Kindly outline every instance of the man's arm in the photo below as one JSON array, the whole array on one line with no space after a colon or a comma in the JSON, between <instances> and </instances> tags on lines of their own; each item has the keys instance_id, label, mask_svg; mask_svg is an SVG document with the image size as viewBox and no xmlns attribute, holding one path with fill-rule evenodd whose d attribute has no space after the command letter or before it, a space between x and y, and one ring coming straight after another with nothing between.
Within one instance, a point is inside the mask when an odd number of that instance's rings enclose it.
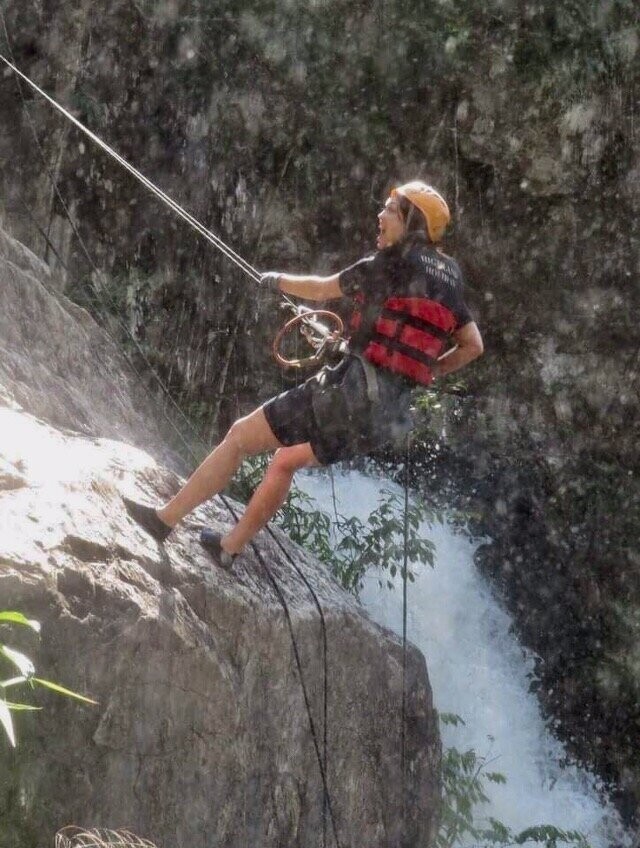
<instances>
[{"instance_id":1,"label":"man's arm","mask_svg":"<svg viewBox=\"0 0 640 848\"><path fill-rule=\"evenodd\" d=\"M323 301L339 298L343 296L339 283L339 274L325 277L309 275L302 275L280 274L277 286L280 291L293 296L313 301Z\"/></svg>"},{"instance_id":2,"label":"man's arm","mask_svg":"<svg viewBox=\"0 0 640 848\"><path fill-rule=\"evenodd\" d=\"M482 354L484 349L481 335L476 323L471 321L452 334L456 344L439 358L432 369L433 376L437 378L453 372L463 367Z\"/></svg>"}]
</instances>

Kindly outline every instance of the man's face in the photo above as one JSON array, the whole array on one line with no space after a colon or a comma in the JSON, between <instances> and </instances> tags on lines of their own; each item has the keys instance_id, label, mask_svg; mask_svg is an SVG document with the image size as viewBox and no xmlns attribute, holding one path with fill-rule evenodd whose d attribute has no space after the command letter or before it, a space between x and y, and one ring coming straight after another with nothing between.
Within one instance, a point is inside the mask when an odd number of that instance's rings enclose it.
<instances>
[{"instance_id":1,"label":"man's face","mask_svg":"<svg viewBox=\"0 0 640 848\"><path fill-rule=\"evenodd\" d=\"M398 200L390 196L387 200L383 209L378 216L379 228L376 243L377 249L383 249L392 245L399 241L404 234L404 221L400 212Z\"/></svg>"}]
</instances>

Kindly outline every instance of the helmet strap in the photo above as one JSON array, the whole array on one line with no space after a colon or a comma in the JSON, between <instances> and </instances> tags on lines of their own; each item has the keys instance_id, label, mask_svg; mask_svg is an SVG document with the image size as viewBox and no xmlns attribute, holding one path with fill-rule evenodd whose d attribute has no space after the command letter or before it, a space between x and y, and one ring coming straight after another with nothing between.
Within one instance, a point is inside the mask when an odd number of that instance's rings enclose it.
<instances>
[{"instance_id":1,"label":"helmet strap","mask_svg":"<svg viewBox=\"0 0 640 848\"><path fill-rule=\"evenodd\" d=\"M429 242L431 242L431 240L427 225L427 221L422 213L414 204L409 201L408 203L409 207L405 218L404 219L404 237L408 236L413 231L409 229L410 225L413 221L416 215L420 216L419 230L425 233ZM414 232L418 232L418 226L416 225Z\"/></svg>"},{"instance_id":2,"label":"helmet strap","mask_svg":"<svg viewBox=\"0 0 640 848\"><path fill-rule=\"evenodd\" d=\"M414 215L416 208L413 203L409 203L409 209L405 219L404 220L404 235L406 236L409 232L409 225Z\"/></svg>"}]
</instances>

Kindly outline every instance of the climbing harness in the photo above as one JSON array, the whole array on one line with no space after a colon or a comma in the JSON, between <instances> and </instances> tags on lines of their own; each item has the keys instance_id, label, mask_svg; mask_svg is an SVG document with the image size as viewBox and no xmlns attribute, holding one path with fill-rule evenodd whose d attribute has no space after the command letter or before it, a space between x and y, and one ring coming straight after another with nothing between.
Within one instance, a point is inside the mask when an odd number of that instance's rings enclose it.
<instances>
[{"instance_id":1,"label":"climbing harness","mask_svg":"<svg viewBox=\"0 0 640 848\"><path fill-rule=\"evenodd\" d=\"M323 649L323 726L324 730L323 747L321 751L290 612L284 595L256 544L252 542L252 547L282 607L291 639L292 647L303 694L314 750L318 764L323 788L323 845L326 845L326 812L328 811L336 848L341 848L328 783L327 731L328 693L328 673L326 623L323 610L316 593L306 577L270 526L266 530L309 591L321 621ZM0 60L19 77L140 181L146 187L256 282L260 280L259 272L231 248L155 185L33 82L10 61L0 54ZM155 371L148 359L144 357L145 363L167 397L206 451L209 447L202 441L195 427L171 396L169 390ZM56 178L44 164L57 196L61 201L74 233L81 243L84 252L94 270L99 271L80 235L67 206L60 194ZM199 461L192 448L163 410L166 419L176 432L194 461ZM237 523L239 518L228 499L220 493L219 498ZM132 362L127 359L136 377L152 399L156 400ZM4 13L0 7L0 15L8 48L11 51ZM36 142L44 163L44 154L37 138L35 128L29 119ZM22 89L18 86L24 111L27 111ZM138 344L128 328L123 327L138 349Z\"/></svg>"},{"instance_id":2,"label":"climbing harness","mask_svg":"<svg viewBox=\"0 0 640 848\"><path fill-rule=\"evenodd\" d=\"M373 404L379 403L380 397L379 385L376 368L360 353L352 352L352 356L356 357L360 361L365 378L367 390L367 394L369 401Z\"/></svg>"}]
</instances>

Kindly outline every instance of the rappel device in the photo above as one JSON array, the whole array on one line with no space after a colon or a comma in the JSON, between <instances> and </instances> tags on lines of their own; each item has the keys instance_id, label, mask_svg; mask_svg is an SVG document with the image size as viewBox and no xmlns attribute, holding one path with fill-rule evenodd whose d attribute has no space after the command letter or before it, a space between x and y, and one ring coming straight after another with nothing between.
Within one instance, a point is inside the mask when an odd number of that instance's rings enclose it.
<instances>
[{"instance_id":1,"label":"rappel device","mask_svg":"<svg viewBox=\"0 0 640 848\"><path fill-rule=\"evenodd\" d=\"M334 312L323 309L315 309L301 305L297 305L288 300L281 305L294 312L294 316L287 321L279 331L274 340L272 350L276 360L282 367L303 368L319 365L327 358L334 360L346 355L348 351L348 341L343 337L344 327L342 319ZM303 337L314 352L309 356L301 358L290 358L283 355L282 348L287 337L295 330L299 330ZM328 327L325 321L330 322Z\"/></svg>"},{"instance_id":2,"label":"rappel device","mask_svg":"<svg viewBox=\"0 0 640 848\"><path fill-rule=\"evenodd\" d=\"M347 342L341 338L344 328L342 320L334 313L327 310L315 310L296 304L285 295L283 299L283 306L294 311L294 317L287 322L277 334L273 344L273 354L279 364L285 367L301 368L319 364L330 354L334 356L347 351ZM35 91L131 174L150 191L221 252L255 282L260 283L260 272L145 176L42 89L0 53L0 60ZM282 354L281 347L284 340L297 328L315 352L306 358L289 359ZM319 318L330 321L329 327Z\"/></svg>"}]
</instances>

